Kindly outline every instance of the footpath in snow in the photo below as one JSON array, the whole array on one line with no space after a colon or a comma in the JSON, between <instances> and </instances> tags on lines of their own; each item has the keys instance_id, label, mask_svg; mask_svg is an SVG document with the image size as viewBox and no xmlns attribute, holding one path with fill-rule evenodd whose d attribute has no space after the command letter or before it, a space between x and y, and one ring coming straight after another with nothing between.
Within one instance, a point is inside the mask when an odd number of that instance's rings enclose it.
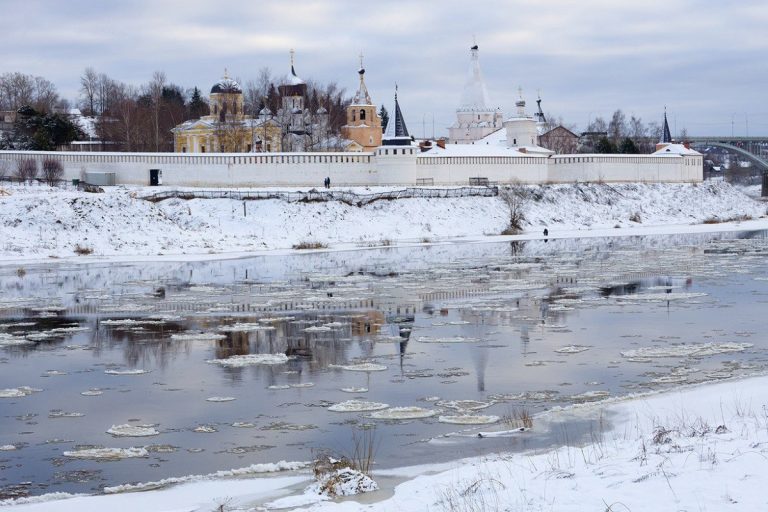
<instances>
[{"instance_id":1,"label":"footpath in snow","mask_svg":"<svg viewBox=\"0 0 768 512\"><path fill-rule=\"evenodd\" d=\"M78 257L151 257L174 255L216 255L288 249L301 244L317 244L334 248L350 248L401 243L426 243L457 239L495 239L509 224L509 206L500 197L420 198L379 201L359 207L339 202L293 202L276 199L245 201L226 199L169 199L155 203L140 198L159 190L156 188L105 187L103 194L35 185L3 185L0 194L0 260L25 261ZM686 226L707 224L709 230L723 229L721 222L764 218L768 204L753 199L723 181L699 184L579 184L524 187L528 196L523 205L525 217L523 236L538 236L546 226L553 237L582 236L590 231L608 235L653 233L660 226ZM378 191L359 187L351 191L364 194Z\"/></svg>"},{"instance_id":2,"label":"footpath in snow","mask_svg":"<svg viewBox=\"0 0 768 512\"><path fill-rule=\"evenodd\" d=\"M189 511L204 512L223 510L234 512L293 509L320 511L471 511L498 510L521 511L612 511L707 510L752 511L768 509L765 471L768 466L768 376L679 389L675 391L601 403L594 403L544 413L593 422L592 441L582 445L568 444L568 431L561 432L564 446L556 449L460 460L453 463L374 472L381 490L340 500L329 500L313 493L311 473L307 470L268 477L205 477L157 490L94 496L44 496L7 504L13 512ZM533 418L533 430L546 423L543 418ZM524 432L510 435L519 437L529 435Z\"/></svg>"}]
</instances>

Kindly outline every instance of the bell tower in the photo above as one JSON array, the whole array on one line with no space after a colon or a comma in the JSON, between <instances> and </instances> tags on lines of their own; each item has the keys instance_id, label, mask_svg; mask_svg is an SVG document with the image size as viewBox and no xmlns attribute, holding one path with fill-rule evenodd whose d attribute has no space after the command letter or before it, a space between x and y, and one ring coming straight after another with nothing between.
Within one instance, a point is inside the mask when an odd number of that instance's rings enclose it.
<instances>
[{"instance_id":1,"label":"bell tower","mask_svg":"<svg viewBox=\"0 0 768 512\"><path fill-rule=\"evenodd\" d=\"M341 129L342 137L356 142L362 146L364 151L371 151L382 144L382 131L381 120L371 99L364 80L365 70L363 66L363 55L360 54L360 66L358 71L359 79L359 87L351 103L347 109L347 118L346 123Z\"/></svg>"}]
</instances>

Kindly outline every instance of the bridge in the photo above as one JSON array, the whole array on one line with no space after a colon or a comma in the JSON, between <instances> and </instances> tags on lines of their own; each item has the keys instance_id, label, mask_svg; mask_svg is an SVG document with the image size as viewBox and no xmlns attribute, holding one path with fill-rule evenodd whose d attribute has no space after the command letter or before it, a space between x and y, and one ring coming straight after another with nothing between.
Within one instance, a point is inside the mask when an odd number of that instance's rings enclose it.
<instances>
[{"instance_id":1,"label":"bridge","mask_svg":"<svg viewBox=\"0 0 768 512\"><path fill-rule=\"evenodd\" d=\"M761 172L768 171L768 137L764 136L748 137L697 136L699 137L688 137L688 139L694 147L701 148L705 146L722 148L737 154L745 160L751 162L754 167Z\"/></svg>"}]
</instances>

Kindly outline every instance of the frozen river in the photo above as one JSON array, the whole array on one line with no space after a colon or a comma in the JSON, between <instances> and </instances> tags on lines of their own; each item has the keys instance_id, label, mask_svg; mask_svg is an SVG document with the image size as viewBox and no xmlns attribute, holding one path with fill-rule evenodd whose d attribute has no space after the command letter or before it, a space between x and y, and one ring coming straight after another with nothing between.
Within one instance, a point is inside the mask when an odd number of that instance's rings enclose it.
<instances>
[{"instance_id":1,"label":"frozen river","mask_svg":"<svg viewBox=\"0 0 768 512\"><path fill-rule=\"evenodd\" d=\"M720 234L443 245L273 256L213 262L0 266L0 498L59 491L94 492L108 486L242 467L263 462L311 460L319 451L350 454L362 428L375 429L377 464L383 467L452 459L497 450L547 446L588 435L595 425L570 419L562 424L533 424L531 431L508 437L478 439L477 433L531 426L520 419L552 407L766 371L768 360L765 313L768 302L768 239L765 231Z\"/></svg>"}]
</instances>

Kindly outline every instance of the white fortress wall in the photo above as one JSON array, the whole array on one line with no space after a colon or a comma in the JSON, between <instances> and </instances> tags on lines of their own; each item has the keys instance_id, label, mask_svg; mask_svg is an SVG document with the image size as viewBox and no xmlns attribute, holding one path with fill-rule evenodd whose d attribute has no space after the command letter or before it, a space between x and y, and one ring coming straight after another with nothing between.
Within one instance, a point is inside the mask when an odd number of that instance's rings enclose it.
<instances>
[{"instance_id":1,"label":"white fortress wall","mask_svg":"<svg viewBox=\"0 0 768 512\"><path fill-rule=\"evenodd\" d=\"M583 155L554 155L549 158L549 175L547 181L552 183L593 182L699 182L703 180L703 156L666 155L662 156L640 155L621 155L585 154Z\"/></svg>"},{"instance_id":2,"label":"white fortress wall","mask_svg":"<svg viewBox=\"0 0 768 512\"><path fill-rule=\"evenodd\" d=\"M234 187L257 186L322 186L325 177L330 177L332 185L413 185L430 181L435 185L467 185L470 178L487 178L489 182L508 183L571 183L576 181L635 182L702 182L703 157L699 155L557 155L549 157L532 155L478 156L430 156L415 153L391 155L378 155L374 153L175 154L169 153L92 153L0 151L0 162L6 162L6 175L13 175L18 160L30 158L37 160L40 176L44 158L51 158L61 162L64 168L64 179L83 179L85 172L115 172L116 184L149 185L151 169L162 169L162 184L173 186Z\"/></svg>"},{"instance_id":3,"label":"white fortress wall","mask_svg":"<svg viewBox=\"0 0 768 512\"><path fill-rule=\"evenodd\" d=\"M543 183L547 181L548 171L547 157L539 156L422 156L417 158L416 173L416 178L434 178L434 185L443 184L468 184L470 178L487 178L489 182L506 183Z\"/></svg>"}]
</instances>

